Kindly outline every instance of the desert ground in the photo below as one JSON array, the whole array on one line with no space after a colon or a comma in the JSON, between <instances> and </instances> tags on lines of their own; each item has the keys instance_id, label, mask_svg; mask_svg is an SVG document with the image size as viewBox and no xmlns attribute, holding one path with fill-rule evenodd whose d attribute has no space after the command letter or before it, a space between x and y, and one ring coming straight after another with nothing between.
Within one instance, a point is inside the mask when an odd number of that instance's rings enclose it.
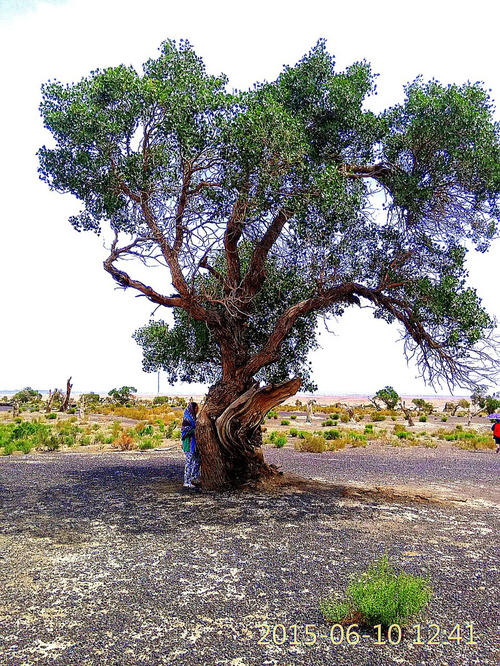
<instances>
[{"instance_id":1,"label":"desert ground","mask_svg":"<svg viewBox=\"0 0 500 666\"><path fill-rule=\"evenodd\" d=\"M264 456L284 473L273 487L221 493L191 493L182 489L183 457L179 440L164 439L156 449L120 451L105 442L62 448L57 451L0 455L0 664L9 666L86 664L90 665L181 664L231 666L322 664L372 665L498 664L499 587L498 532L500 525L499 455L491 448L470 450L432 435L444 427L454 433L465 417L452 417L443 424L441 414L414 425L415 439L399 441L392 433L395 425L404 426L402 417L374 423L376 438L321 453L297 450L297 438L288 436L285 447L264 446ZM434 593L428 609L389 641L378 645L375 631L362 631L356 645L332 631L318 608L321 598L341 595L349 580L385 552L396 567L429 578ZM87 415L88 428L109 428L118 418L123 427L136 425L136 420L101 414ZM267 432L289 433L291 412L279 412L266 422ZM311 426L299 412L291 425L320 433L325 414L315 414ZM337 428L364 433L367 419L354 423L339 423ZM486 434L489 422L480 416L468 428ZM451 632L459 625L460 641Z\"/></svg>"}]
</instances>

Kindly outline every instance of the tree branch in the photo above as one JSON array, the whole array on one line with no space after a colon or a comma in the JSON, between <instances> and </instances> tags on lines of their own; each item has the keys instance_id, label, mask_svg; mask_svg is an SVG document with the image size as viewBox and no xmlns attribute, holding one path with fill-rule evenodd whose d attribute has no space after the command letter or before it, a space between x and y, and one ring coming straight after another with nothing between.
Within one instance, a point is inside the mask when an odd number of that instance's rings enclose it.
<instances>
[{"instance_id":1,"label":"tree branch","mask_svg":"<svg viewBox=\"0 0 500 666\"><path fill-rule=\"evenodd\" d=\"M249 266L239 290L244 299L250 301L262 285L265 279L265 264L269 251L278 238L284 226L293 213L285 209L281 209L277 214L254 250Z\"/></svg>"}]
</instances>

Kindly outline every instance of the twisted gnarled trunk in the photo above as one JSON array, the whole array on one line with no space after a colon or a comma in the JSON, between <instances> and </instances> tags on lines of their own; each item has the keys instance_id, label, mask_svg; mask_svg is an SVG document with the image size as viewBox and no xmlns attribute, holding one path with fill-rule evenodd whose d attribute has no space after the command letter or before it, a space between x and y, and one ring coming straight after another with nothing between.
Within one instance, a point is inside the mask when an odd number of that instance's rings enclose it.
<instances>
[{"instance_id":1,"label":"twisted gnarled trunk","mask_svg":"<svg viewBox=\"0 0 500 666\"><path fill-rule=\"evenodd\" d=\"M296 378L282 384L259 387L257 383L244 387L221 381L210 389L205 403L197 419L196 436L201 456L201 470L202 486L207 489L217 489L240 486L248 481L261 479L276 473L276 468L265 463L261 449L262 443L261 423L266 413L275 406L296 393L301 383L300 378Z\"/></svg>"}]
</instances>

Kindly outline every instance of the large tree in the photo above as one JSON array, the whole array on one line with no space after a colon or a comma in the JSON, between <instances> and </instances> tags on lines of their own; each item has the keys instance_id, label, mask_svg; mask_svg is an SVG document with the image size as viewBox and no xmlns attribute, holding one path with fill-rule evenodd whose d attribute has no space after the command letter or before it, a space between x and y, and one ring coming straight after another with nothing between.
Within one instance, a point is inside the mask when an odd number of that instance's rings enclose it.
<instances>
[{"instance_id":1,"label":"large tree","mask_svg":"<svg viewBox=\"0 0 500 666\"><path fill-rule=\"evenodd\" d=\"M275 81L259 83L248 91L228 91L226 77L209 75L189 43L167 41L161 45L159 58L146 61L142 74L125 65L96 71L70 86L52 81L42 87L41 114L56 143L39 151L41 177L55 190L74 194L83 204L82 212L69 220L76 229L98 232L108 223L115 236L103 266L121 287L134 289L159 306L173 310L173 325L154 320L135 334L144 349L146 370L165 368L172 379L213 381L196 427L202 462L202 481L205 487L236 485L272 472L262 458L260 424L266 411L297 391L303 379L311 385L306 354L314 344L318 316L341 315L348 306L370 306L375 317L400 324L408 357L414 356L426 381L472 386L491 372L489 342L495 325L466 281L465 258L470 246L485 252L496 232L499 215L500 166L499 131L489 96L481 84L447 85L418 79L406 87L404 101L377 115L366 109L365 100L374 90L374 75L365 61L338 72L322 40L295 67L286 67ZM128 258L164 268L165 274L156 287L143 283L123 262Z\"/></svg>"}]
</instances>

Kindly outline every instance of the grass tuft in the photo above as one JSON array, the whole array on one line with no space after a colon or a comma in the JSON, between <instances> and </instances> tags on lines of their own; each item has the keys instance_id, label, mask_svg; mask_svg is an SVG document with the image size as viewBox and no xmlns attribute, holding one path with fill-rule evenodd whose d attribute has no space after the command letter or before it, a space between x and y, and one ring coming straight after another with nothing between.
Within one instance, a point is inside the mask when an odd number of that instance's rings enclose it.
<instances>
[{"instance_id":1,"label":"grass tuft","mask_svg":"<svg viewBox=\"0 0 500 666\"><path fill-rule=\"evenodd\" d=\"M372 627L379 624L385 627L395 624L403 625L420 612L427 606L432 595L432 591L428 579L403 572L397 573L385 555L371 565L366 572L352 579L346 590L345 600L339 602L330 598L326 598L320 602L320 608L326 620L333 623L350 624L353 618L362 625Z\"/></svg>"}]
</instances>

